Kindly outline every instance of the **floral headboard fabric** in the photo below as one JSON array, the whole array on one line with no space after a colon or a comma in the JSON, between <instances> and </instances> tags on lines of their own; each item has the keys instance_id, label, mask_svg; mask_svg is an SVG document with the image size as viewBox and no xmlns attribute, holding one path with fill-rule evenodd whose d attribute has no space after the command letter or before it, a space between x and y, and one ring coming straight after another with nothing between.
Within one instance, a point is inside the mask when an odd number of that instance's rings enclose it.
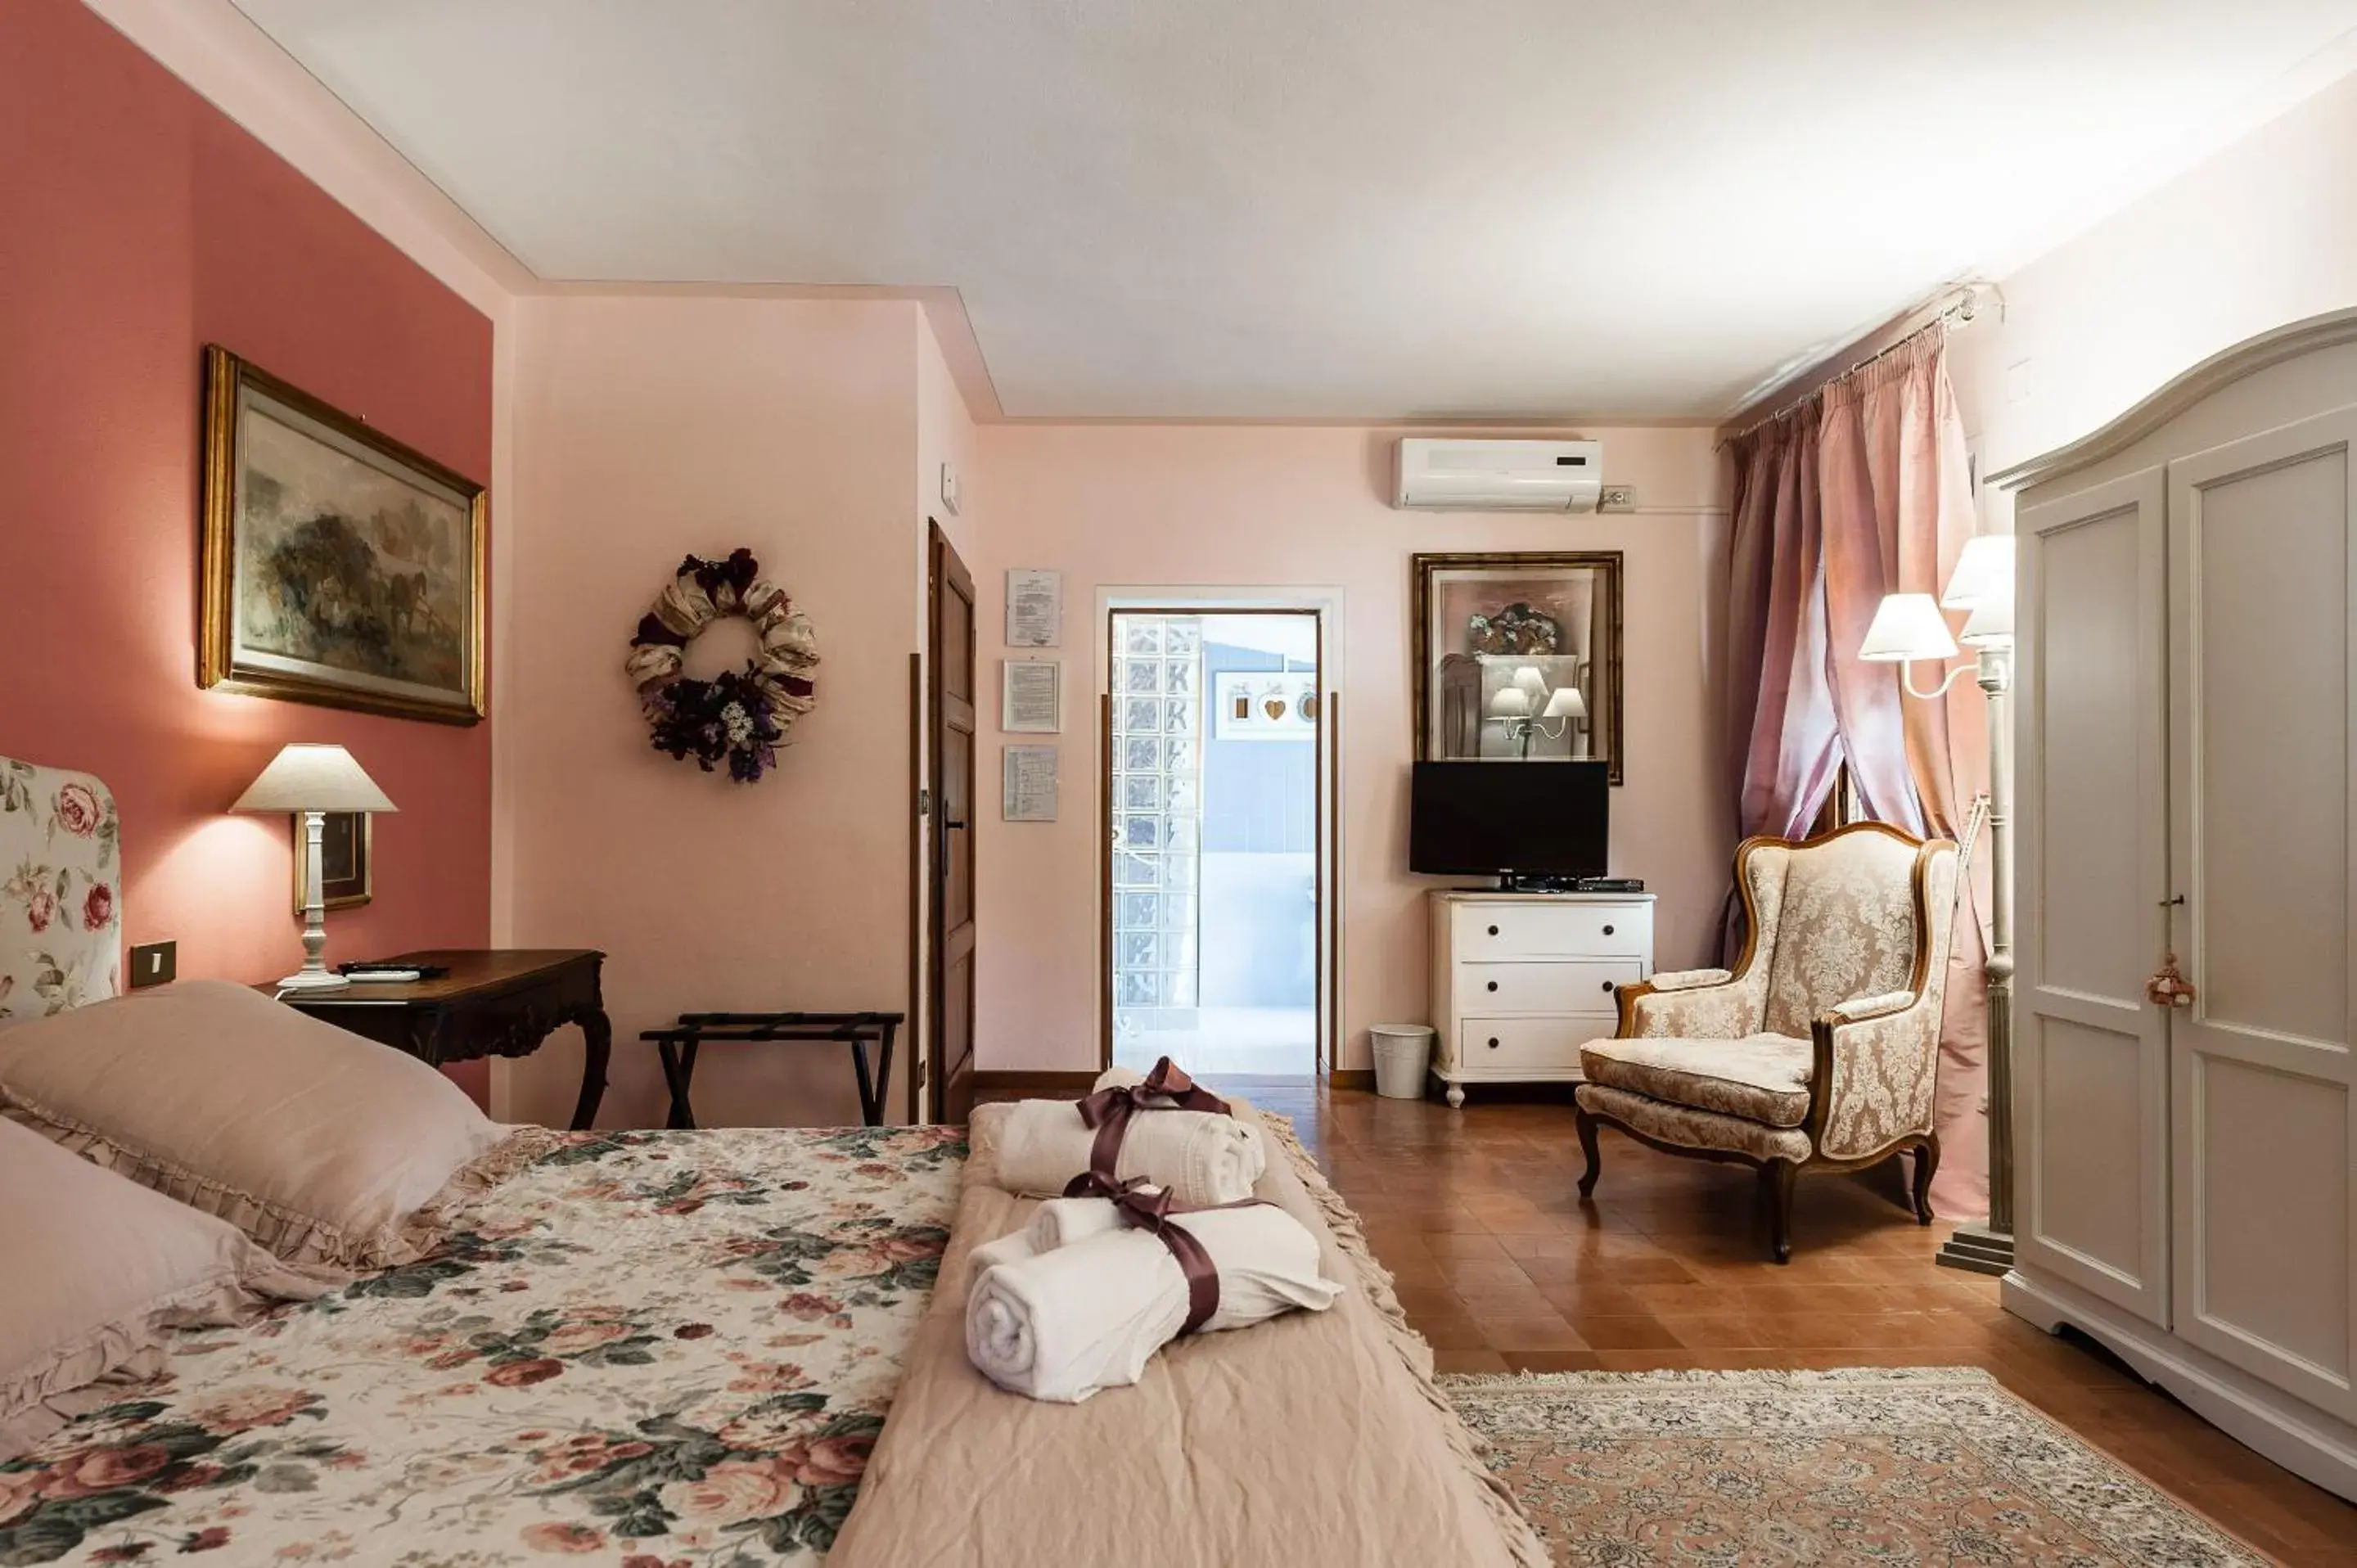
<instances>
[{"instance_id":1,"label":"floral headboard fabric","mask_svg":"<svg viewBox=\"0 0 2357 1568\"><path fill-rule=\"evenodd\" d=\"M104 784L94 777L0 757L0 1024L63 1011L116 994L120 974L120 835L115 802Z\"/></svg>"}]
</instances>

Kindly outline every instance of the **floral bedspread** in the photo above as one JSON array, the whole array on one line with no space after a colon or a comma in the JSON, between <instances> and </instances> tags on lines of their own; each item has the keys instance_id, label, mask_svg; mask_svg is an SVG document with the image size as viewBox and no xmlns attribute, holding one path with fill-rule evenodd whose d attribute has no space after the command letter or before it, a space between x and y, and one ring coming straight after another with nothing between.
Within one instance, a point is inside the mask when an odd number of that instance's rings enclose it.
<instances>
[{"instance_id":1,"label":"floral bedspread","mask_svg":"<svg viewBox=\"0 0 2357 1568\"><path fill-rule=\"evenodd\" d=\"M239 1563L339 1562L473 1568L574 1553L638 1568L817 1563L846 1517L938 1269L954 1205L963 1128L576 1133L476 1203L434 1254L247 1327L183 1334L167 1372L0 1467L0 1565L154 1562L192 1552Z\"/></svg>"}]
</instances>

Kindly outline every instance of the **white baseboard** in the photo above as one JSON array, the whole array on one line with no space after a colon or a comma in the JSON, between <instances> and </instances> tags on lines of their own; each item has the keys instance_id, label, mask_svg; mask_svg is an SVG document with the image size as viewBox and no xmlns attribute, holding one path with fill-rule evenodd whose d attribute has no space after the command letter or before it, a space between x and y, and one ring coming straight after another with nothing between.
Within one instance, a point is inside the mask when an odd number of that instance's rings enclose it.
<instances>
[{"instance_id":1,"label":"white baseboard","mask_svg":"<svg viewBox=\"0 0 2357 1568\"><path fill-rule=\"evenodd\" d=\"M2277 1465L2341 1497L2357 1502L2357 1429L2262 1382L2114 1305L2061 1280L2025 1274L2018 1269L2004 1277L2000 1292L2007 1309L2050 1333L2067 1324L2090 1336L2215 1426Z\"/></svg>"}]
</instances>

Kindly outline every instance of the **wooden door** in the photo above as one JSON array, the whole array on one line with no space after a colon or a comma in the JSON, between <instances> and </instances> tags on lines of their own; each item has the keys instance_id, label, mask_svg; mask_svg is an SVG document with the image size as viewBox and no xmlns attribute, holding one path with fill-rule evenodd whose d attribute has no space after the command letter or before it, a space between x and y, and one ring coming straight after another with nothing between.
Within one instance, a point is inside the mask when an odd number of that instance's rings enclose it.
<instances>
[{"instance_id":1,"label":"wooden door","mask_svg":"<svg viewBox=\"0 0 2357 1568\"><path fill-rule=\"evenodd\" d=\"M931 531L928 730L933 828L930 897L928 1089L930 1114L936 1121L963 1122L971 1107L974 1058L975 924L975 662L974 592L970 574L937 524Z\"/></svg>"},{"instance_id":2,"label":"wooden door","mask_svg":"<svg viewBox=\"0 0 2357 1568\"><path fill-rule=\"evenodd\" d=\"M2022 1261L2163 1326L2169 1320L2169 1022L2143 988L2163 954L2167 835L2163 779L2166 713L2166 485L2157 467L2025 509L2018 519L2021 619L2017 690L2022 841L2014 1108L2018 1182L2016 1244Z\"/></svg>"},{"instance_id":3,"label":"wooden door","mask_svg":"<svg viewBox=\"0 0 2357 1568\"><path fill-rule=\"evenodd\" d=\"M2347 408L2216 446L2169 464L2172 895L2185 898L2175 927L2196 1002L2173 1014L2175 1331L2187 1341L2343 1419L2355 1419L2357 1259L2357 1075L2352 1069L2357 925L2352 923L2352 744L2357 744L2351 625L2357 600L2357 512L2349 453L2357 437L2357 408Z\"/></svg>"}]
</instances>

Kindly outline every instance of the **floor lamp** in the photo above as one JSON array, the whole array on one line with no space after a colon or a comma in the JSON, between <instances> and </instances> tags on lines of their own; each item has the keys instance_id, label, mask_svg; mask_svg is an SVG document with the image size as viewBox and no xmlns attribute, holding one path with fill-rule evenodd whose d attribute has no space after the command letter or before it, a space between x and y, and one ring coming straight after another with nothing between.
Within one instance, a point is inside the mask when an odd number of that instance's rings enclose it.
<instances>
[{"instance_id":1,"label":"floor lamp","mask_svg":"<svg viewBox=\"0 0 2357 1568\"><path fill-rule=\"evenodd\" d=\"M1965 671L1972 671L1987 701L1986 736L1989 756L1988 828L1991 868L1990 949L1986 962L1987 1100L1989 1214L1985 1224L1961 1224L1937 1256L1941 1264L1995 1275L2006 1273L2013 1264L2013 1144L2011 1124L2010 1037L2012 981L2011 744L2008 693L2012 682L2015 541L2011 535L1983 534L1967 541L1943 595L1894 594L1884 596L1858 655L1866 660L1902 663L1901 682L1909 694L1923 701L1939 700ZM1977 654L1974 663L1956 665L1932 691L1918 690L1907 665L1917 660L1944 661L1957 654L1959 639ZM1962 631L1952 638L1943 608L1968 611Z\"/></svg>"}]
</instances>

